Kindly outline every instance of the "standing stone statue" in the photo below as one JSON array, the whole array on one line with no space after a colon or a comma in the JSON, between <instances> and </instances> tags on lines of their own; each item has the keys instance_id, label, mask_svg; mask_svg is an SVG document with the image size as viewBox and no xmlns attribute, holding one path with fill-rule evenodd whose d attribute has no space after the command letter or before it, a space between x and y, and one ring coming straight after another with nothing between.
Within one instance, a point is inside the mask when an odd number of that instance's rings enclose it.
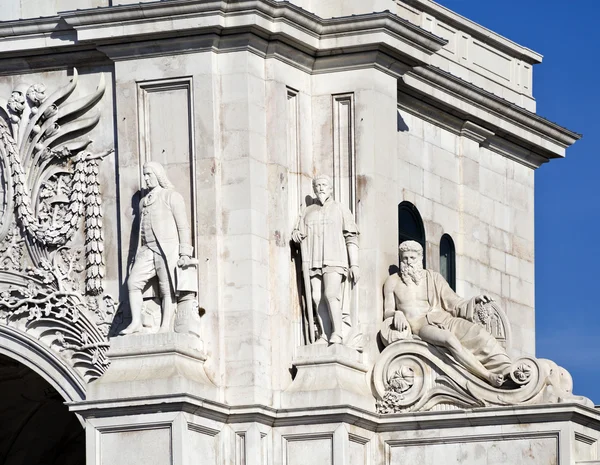
<instances>
[{"instance_id":1,"label":"standing stone statue","mask_svg":"<svg viewBox=\"0 0 600 465\"><path fill-rule=\"evenodd\" d=\"M191 241L191 230L187 217L185 203L182 196L174 190L174 186L168 179L162 165L152 161L144 164L143 176L148 192L140 202L141 218L141 245L137 253L128 281L129 300L132 318L131 324L120 333L127 334L139 332L142 328L143 293L152 279L156 277L158 282L158 289L161 300L162 319L159 332L172 331L175 311L177 304L177 297L182 289L178 285L178 279L181 271L196 262L191 256L193 252Z\"/></svg>"},{"instance_id":2,"label":"standing stone statue","mask_svg":"<svg viewBox=\"0 0 600 465\"><path fill-rule=\"evenodd\" d=\"M292 235L292 240L301 245L302 266L307 305L308 335L309 343L315 342L314 314L310 301L317 313L319 331L321 340L333 344L341 344L343 340L342 330L343 322L343 306L344 284L348 278L354 284L359 280L358 251L358 230L352 214L346 207L332 198L333 189L331 177L320 175L313 179L313 189L318 201L307 207L300 217ZM318 313L323 296L327 312L328 321L323 321L323 316ZM330 323L330 328L325 326L325 322Z\"/></svg>"},{"instance_id":3,"label":"standing stone statue","mask_svg":"<svg viewBox=\"0 0 600 465\"><path fill-rule=\"evenodd\" d=\"M388 277L384 285L384 313L385 321L381 336L388 344L409 336L411 332L427 343L447 349L458 363L476 376L497 387L503 384L511 366L511 361L505 350L496 339L481 326L472 321L476 305L488 303L492 300L488 295L481 295L468 300L458 296L439 273L424 269L422 264L423 254L422 246L414 241L405 241L399 246L400 260L400 272Z\"/></svg>"}]
</instances>

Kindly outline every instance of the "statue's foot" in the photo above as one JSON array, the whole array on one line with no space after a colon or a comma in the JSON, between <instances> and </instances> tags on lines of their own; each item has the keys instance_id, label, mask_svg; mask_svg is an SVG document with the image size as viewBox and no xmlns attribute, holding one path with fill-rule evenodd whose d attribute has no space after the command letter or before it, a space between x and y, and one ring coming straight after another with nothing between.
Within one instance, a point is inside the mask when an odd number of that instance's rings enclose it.
<instances>
[{"instance_id":1,"label":"statue's foot","mask_svg":"<svg viewBox=\"0 0 600 465\"><path fill-rule=\"evenodd\" d=\"M317 344L321 345L325 344L326 345L328 344L328 340L326 336L327 335L322 334L315 342L314 344Z\"/></svg>"},{"instance_id":2,"label":"statue's foot","mask_svg":"<svg viewBox=\"0 0 600 465\"><path fill-rule=\"evenodd\" d=\"M120 335L125 335L137 333L141 331L142 327L141 325L137 324L135 325L131 324L126 328L119 332Z\"/></svg>"},{"instance_id":3,"label":"statue's foot","mask_svg":"<svg viewBox=\"0 0 600 465\"><path fill-rule=\"evenodd\" d=\"M499 387L503 384L505 379L503 374L498 374L490 373L488 376L489 381L491 385L495 387Z\"/></svg>"},{"instance_id":4,"label":"statue's foot","mask_svg":"<svg viewBox=\"0 0 600 465\"><path fill-rule=\"evenodd\" d=\"M329 343L332 344L342 344L343 338L342 340L342 336L338 333L334 332L331 336L329 340Z\"/></svg>"},{"instance_id":5,"label":"statue's foot","mask_svg":"<svg viewBox=\"0 0 600 465\"><path fill-rule=\"evenodd\" d=\"M168 326L166 327L161 326L158 331L158 333L165 333L170 332L170 328Z\"/></svg>"}]
</instances>

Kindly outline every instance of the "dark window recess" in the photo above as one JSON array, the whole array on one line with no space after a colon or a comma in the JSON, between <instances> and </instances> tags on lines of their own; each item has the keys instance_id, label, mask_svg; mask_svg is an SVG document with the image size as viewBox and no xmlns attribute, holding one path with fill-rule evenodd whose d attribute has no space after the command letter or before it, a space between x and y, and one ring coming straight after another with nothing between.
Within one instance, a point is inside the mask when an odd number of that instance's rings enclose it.
<instances>
[{"instance_id":1,"label":"dark window recess","mask_svg":"<svg viewBox=\"0 0 600 465\"><path fill-rule=\"evenodd\" d=\"M449 284L452 289L456 291L456 265L455 248L453 240L448 234L444 234L441 239L440 244L440 272Z\"/></svg>"}]
</instances>

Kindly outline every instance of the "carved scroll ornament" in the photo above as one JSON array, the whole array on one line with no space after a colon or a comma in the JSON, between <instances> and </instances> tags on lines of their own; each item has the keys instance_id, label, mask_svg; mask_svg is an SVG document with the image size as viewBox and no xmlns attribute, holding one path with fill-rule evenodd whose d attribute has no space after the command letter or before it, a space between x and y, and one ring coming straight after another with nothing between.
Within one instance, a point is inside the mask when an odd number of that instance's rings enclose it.
<instances>
[{"instance_id":1,"label":"carved scroll ornament","mask_svg":"<svg viewBox=\"0 0 600 465\"><path fill-rule=\"evenodd\" d=\"M92 140L84 136L95 127L100 118L99 112L93 110L104 94L105 82L102 74L96 91L79 98L70 98L78 86L78 73L74 70L72 79L65 85L49 93L44 84L18 85L6 100L0 99L0 153L2 188L0 195L1 216L0 233L0 322L19 328L56 350L88 380L98 378L106 369L107 334L117 305L110 296L102 297L104 276L102 204L98 177L100 160L113 151L96 154L88 150Z\"/></svg>"}]
</instances>

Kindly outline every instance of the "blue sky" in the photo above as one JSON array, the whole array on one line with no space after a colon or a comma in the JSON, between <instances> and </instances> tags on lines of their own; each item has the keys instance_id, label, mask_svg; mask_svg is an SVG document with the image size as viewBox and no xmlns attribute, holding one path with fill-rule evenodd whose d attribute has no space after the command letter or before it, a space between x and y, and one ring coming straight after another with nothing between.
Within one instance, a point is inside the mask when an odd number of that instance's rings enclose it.
<instances>
[{"instance_id":1,"label":"blue sky","mask_svg":"<svg viewBox=\"0 0 600 465\"><path fill-rule=\"evenodd\" d=\"M594 294L600 287L600 197L598 193L600 170L600 92L600 53L597 43L600 0L511 0L493 1L471 0L436 0L442 5L518 43L544 55L543 63L535 66L533 89L539 115L584 135L583 139L567 150L566 158L552 161L538 169L535 176L536 278L536 344L538 357L552 359L569 370L574 378L574 392L591 398L596 404L600 404L600 294Z\"/></svg>"}]
</instances>

